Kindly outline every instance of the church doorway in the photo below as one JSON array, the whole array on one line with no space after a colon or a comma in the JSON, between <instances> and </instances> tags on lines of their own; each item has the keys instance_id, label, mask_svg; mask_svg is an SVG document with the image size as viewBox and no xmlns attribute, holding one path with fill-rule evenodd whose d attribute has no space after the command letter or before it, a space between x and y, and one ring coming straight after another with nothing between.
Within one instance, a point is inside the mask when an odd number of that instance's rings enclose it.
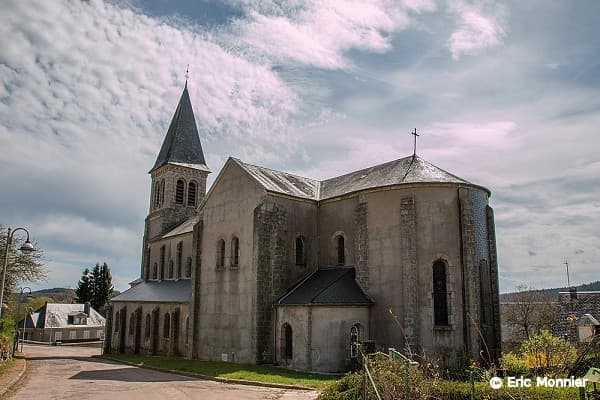
<instances>
[{"instance_id":1,"label":"church doorway","mask_svg":"<svg viewBox=\"0 0 600 400\"><path fill-rule=\"evenodd\" d=\"M287 323L283 323L281 330L281 358L284 364L287 365L289 364L293 357L293 334L291 325Z\"/></svg>"}]
</instances>

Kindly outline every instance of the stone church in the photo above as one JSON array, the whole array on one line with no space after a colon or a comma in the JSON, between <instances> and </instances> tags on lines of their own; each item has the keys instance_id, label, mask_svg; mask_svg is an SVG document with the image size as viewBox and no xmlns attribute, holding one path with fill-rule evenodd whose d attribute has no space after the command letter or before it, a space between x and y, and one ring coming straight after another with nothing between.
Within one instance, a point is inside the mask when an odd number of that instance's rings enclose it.
<instances>
[{"instance_id":1,"label":"stone church","mask_svg":"<svg viewBox=\"0 0 600 400\"><path fill-rule=\"evenodd\" d=\"M250 164L235 158L229 158L207 193L206 182L209 175L186 84L154 166L150 169L151 183L150 206L143 239L140 278L131 283L131 288L112 299L112 308L107 321L106 351L183 356L190 358L247 363L273 363L300 370L333 372L343 370L357 354L360 342L382 349L393 348L418 355L424 353L446 364L462 358L484 361L496 360L500 353L500 333L497 260L493 211L488 202L491 191L444 171L416 154L322 181Z\"/></svg>"}]
</instances>

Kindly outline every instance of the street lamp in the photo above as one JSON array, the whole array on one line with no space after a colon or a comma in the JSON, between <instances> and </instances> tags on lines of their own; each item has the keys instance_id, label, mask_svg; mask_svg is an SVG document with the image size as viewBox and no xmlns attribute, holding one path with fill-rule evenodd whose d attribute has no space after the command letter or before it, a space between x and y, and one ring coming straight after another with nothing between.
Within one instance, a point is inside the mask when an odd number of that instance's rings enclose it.
<instances>
[{"instance_id":1,"label":"street lamp","mask_svg":"<svg viewBox=\"0 0 600 400\"><path fill-rule=\"evenodd\" d=\"M8 228L6 242L4 257L3 266L2 279L0 287L0 318L3 314L2 312L2 308L4 297L4 291L5 285L6 275L8 264L8 254L11 243L15 232L19 230L24 230L27 234L27 238L24 244L20 248L21 251L25 253L29 253L35 250L35 249L31 242L30 243L29 232L24 228L17 228L13 230L10 228Z\"/></svg>"},{"instance_id":2,"label":"street lamp","mask_svg":"<svg viewBox=\"0 0 600 400\"><path fill-rule=\"evenodd\" d=\"M27 287L21 287L20 290L20 294L18 302L17 317L17 333L19 332L18 319L20 315L21 301L23 298L23 294L26 289L28 290L27 296L25 297L30 298L32 298L32 293L31 288ZM24 338L25 334L25 329L23 328L21 343L23 343ZM26 314L24 317L24 325L26 322ZM18 346L18 341L17 343L17 348ZM18 335L17 338L18 340Z\"/></svg>"},{"instance_id":3,"label":"street lamp","mask_svg":"<svg viewBox=\"0 0 600 400\"><path fill-rule=\"evenodd\" d=\"M33 312L33 308L31 307L27 307L26 310L25 318L24 319L24 323L23 334L21 344L21 353L23 353L23 349L25 333L26 329L27 319L27 314L31 315ZM35 329L35 326L34 327Z\"/></svg>"}]
</instances>

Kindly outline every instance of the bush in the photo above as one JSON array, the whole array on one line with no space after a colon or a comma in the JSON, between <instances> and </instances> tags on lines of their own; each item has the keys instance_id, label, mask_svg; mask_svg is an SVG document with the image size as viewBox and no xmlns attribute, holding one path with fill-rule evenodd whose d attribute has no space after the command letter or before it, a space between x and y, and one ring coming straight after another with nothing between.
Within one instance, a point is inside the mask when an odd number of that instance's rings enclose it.
<instances>
[{"instance_id":1,"label":"bush","mask_svg":"<svg viewBox=\"0 0 600 400\"><path fill-rule=\"evenodd\" d=\"M318 398L320 400L361 400L363 397L362 393L363 391L363 376L359 373L352 373L345 376L325 389Z\"/></svg>"},{"instance_id":2,"label":"bush","mask_svg":"<svg viewBox=\"0 0 600 400\"><path fill-rule=\"evenodd\" d=\"M501 368L506 370L508 376L529 376L530 370L528 363L521 357L511 352L510 352L503 355L501 362Z\"/></svg>"},{"instance_id":3,"label":"bush","mask_svg":"<svg viewBox=\"0 0 600 400\"><path fill-rule=\"evenodd\" d=\"M564 367L574 362L577 356L575 347L565 340L561 338L553 336L548 330L542 330L539 334L533 335L521 345L521 352L525 360L530 367L547 370L558 367Z\"/></svg>"},{"instance_id":4,"label":"bush","mask_svg":"<svg viewBox=\"0 0 600 400\"><path fill-rule=\"evenodd\" d=\"M14 321L10 318L0 318L0 364L7 360L11 358L12 354L12 350L14 337Z\"/></svg>"}]
</instances>

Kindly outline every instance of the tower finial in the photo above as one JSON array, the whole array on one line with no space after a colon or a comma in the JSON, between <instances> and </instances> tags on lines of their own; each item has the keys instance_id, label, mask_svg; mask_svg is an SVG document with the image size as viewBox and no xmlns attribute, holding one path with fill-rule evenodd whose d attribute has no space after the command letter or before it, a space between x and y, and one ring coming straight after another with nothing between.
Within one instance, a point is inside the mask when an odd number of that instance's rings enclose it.
<instances>
[{"instance_id":1,"label":"tower finial","mask_svg":"<svg viewBox=\"0 0 600 400\"><path fill-rule=\"evenodd\" d=\"M412 133L411 131L411 135L415 136L414 137L414 146L413 157L417 156L416 155L417 139L417 137L421 135L417 134L417 130L416 127Z\"/></svg>"},{"instance_id":2,"label":"tower finial","mask_svg":"<svg viewBox=\"0 0 600 400\"><path fill-rule=\"evenodd\" d=\"M185 83L185 88L187 88L187 84L189 76L189 64L188 64L186 69L185 80L186 78Z\"/></svg>"}]
</instances>

